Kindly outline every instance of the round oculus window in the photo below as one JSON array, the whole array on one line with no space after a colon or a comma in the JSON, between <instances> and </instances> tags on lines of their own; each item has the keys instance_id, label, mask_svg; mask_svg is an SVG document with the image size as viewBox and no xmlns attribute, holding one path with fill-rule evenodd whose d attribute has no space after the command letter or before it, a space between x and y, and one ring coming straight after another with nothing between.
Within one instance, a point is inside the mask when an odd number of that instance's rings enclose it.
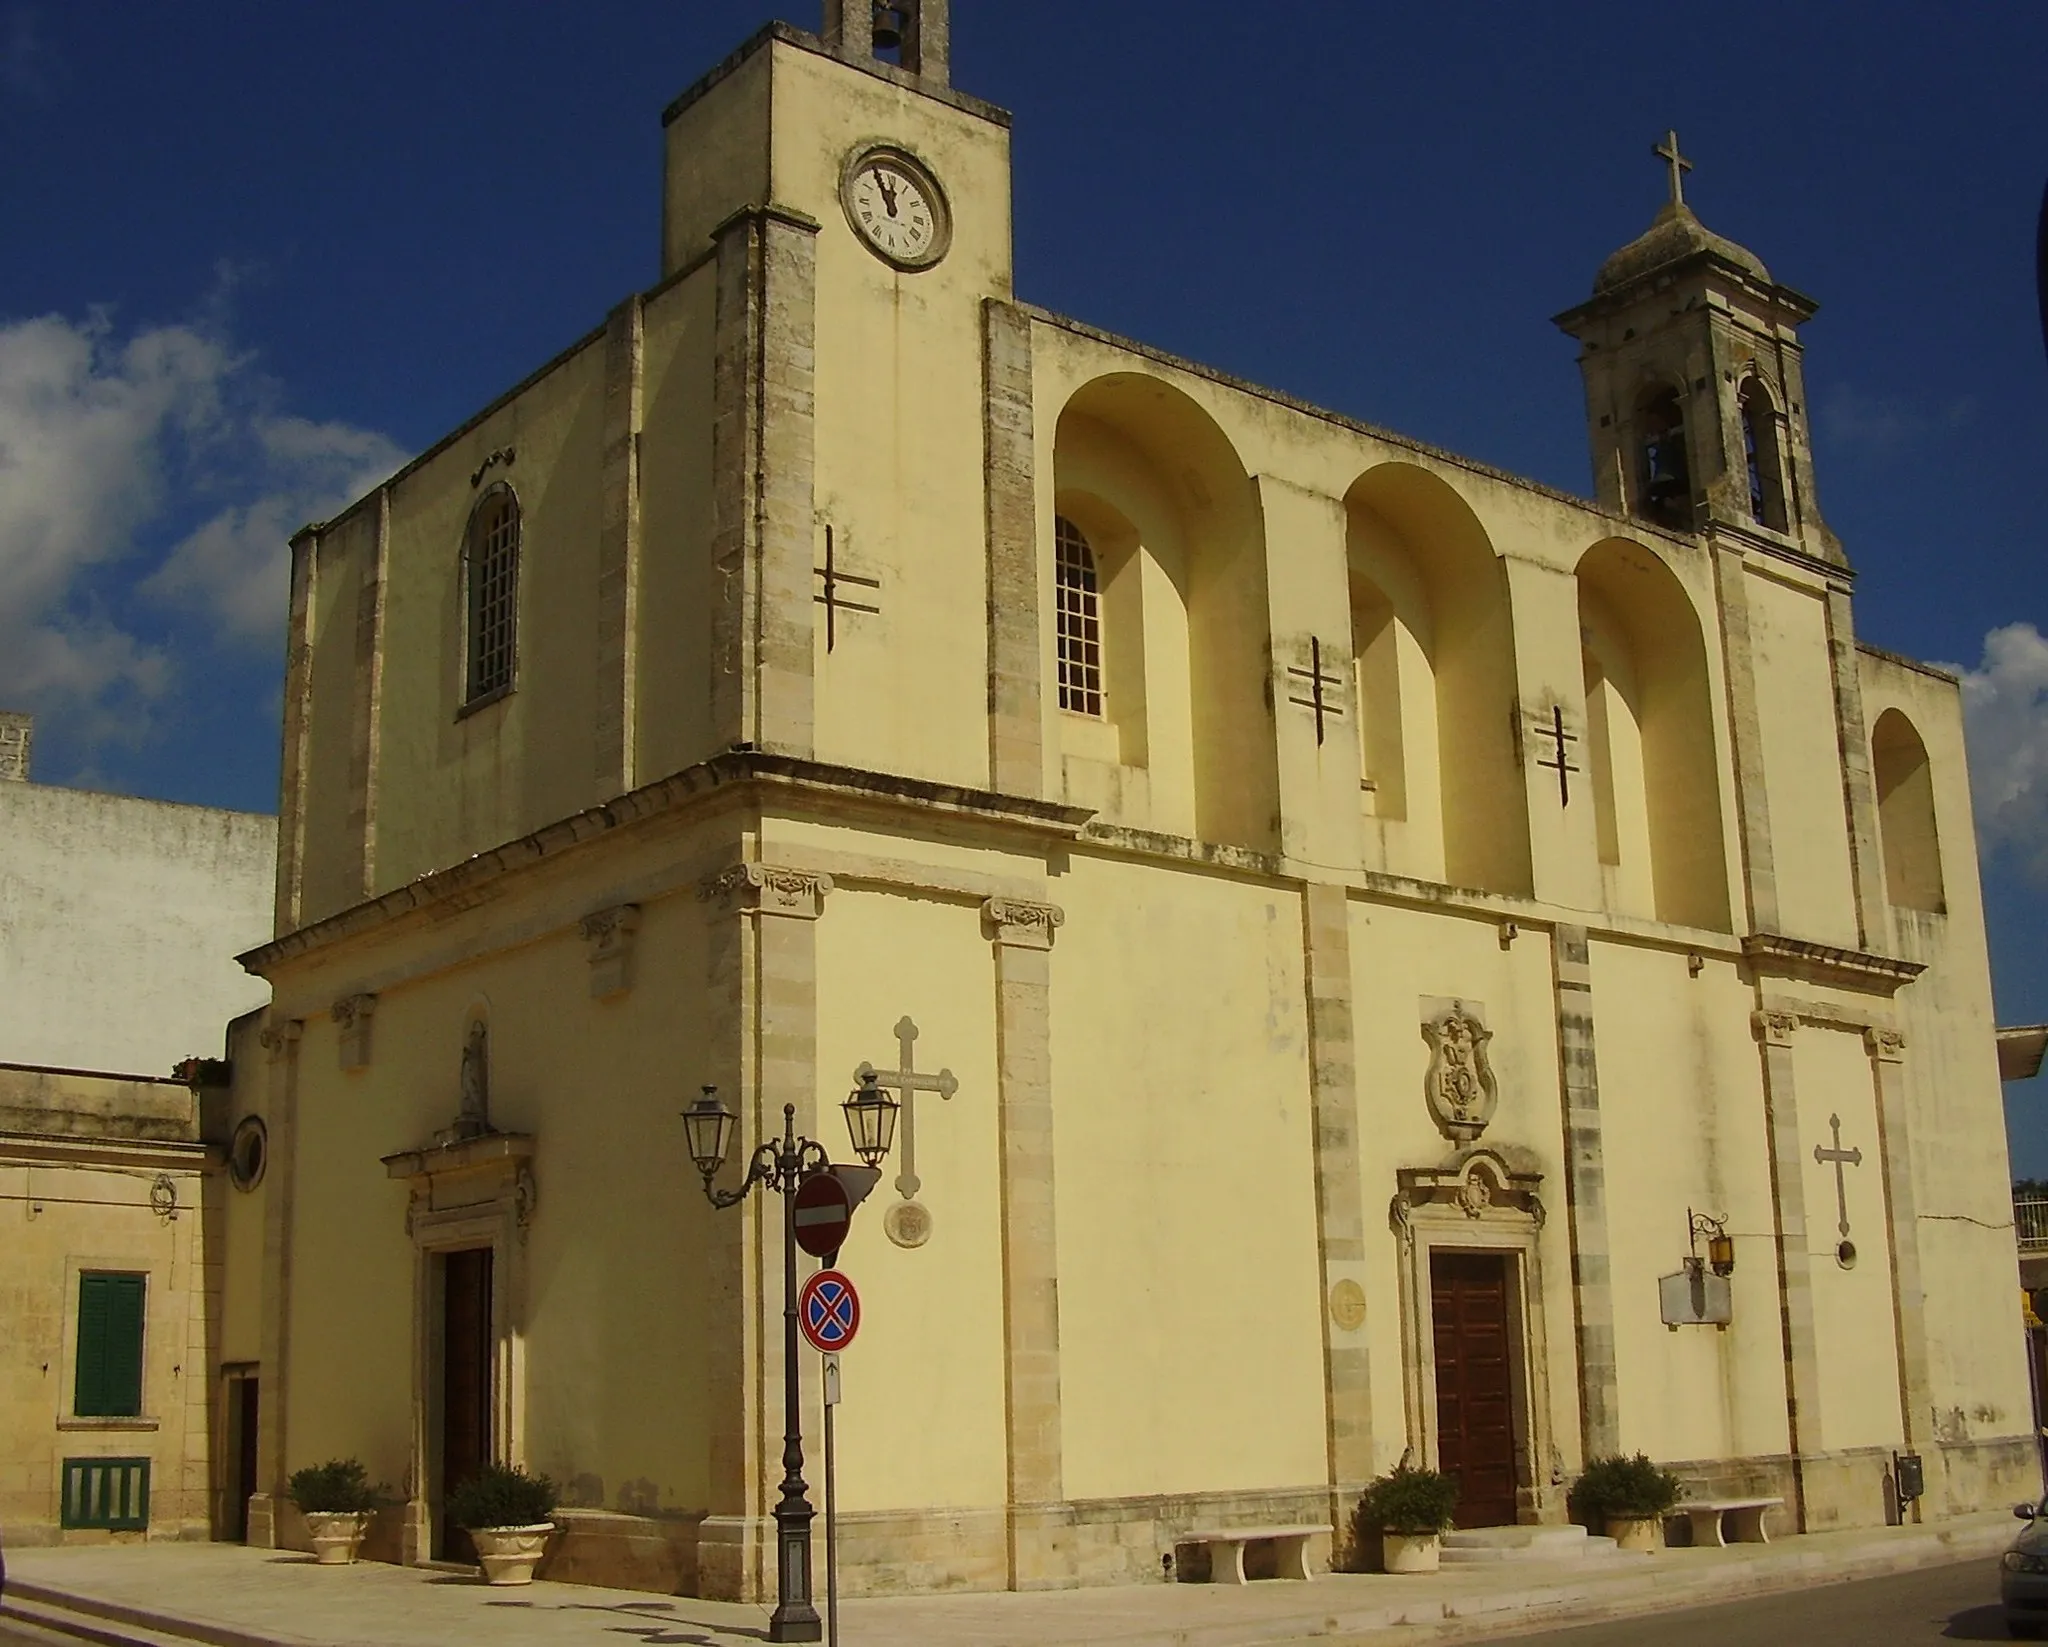
<instances>
[{"instance_id":1,"label":"round oculus window","mask_svg":"<svg viewBox=\"0 0 2048 1647\"><path fill-rule=\"evenodd\" d=\"M252 1190L262 1181L267 1165L267 1128L262 1118L252 1114L242 1118L235 1128L230 1141L226 1166L229 1179L236 1189L246 1192Z\"/></svg>"}]
</instances>

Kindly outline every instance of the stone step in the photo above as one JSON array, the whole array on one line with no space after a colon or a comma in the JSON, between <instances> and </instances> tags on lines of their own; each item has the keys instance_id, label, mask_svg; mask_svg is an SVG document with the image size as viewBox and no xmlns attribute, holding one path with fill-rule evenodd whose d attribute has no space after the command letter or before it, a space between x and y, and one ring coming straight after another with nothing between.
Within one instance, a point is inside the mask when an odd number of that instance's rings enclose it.
<instances>
[{"instance_id":1,"label":"stone step","mask_svg":"<svg viewBox=\"0 0 2048 1647\"><path fill-rule=\"evenodd\" d=\"M254 1643L237 1633L169 1627L173 1621L153 1617L138 1610L66 1596L35 1586L10 1584L0 1606L0 1639L77 1647L80 1642L97 1647L190 1647L197 1641L216 1647L254 1647Z\"/></svg>"},{"instance_id":2,"label":"stone step","mask_svg":"<svg viewBox=\"0 0 2048 1647\"><path fill-rule=\"evenodd\" d=\"M1622 1552L1611 1538L1589 1535L1584 1527L1574 1524L1543 1526L1521 1526L1456 1530L1443 1536L1440 1561L1447 1566L1492 1563L1587 1562L1625 1562L1638 1559L1638 1552Z\"/></svg>"}]
</instances>

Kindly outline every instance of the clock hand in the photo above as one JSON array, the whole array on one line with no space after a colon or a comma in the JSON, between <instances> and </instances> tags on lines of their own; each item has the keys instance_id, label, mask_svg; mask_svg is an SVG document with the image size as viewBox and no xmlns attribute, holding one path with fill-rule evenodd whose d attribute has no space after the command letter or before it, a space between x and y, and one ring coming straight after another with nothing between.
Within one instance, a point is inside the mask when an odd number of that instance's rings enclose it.
<instances>
[{"instance_id":1,"label":"clock hand","mask_svg":"<svg viewBox=\"0 0 2048 1647\"><path fill-rule=\"evenodd\" d=\"M898 215L896 190L884 173L878 171L874 174L878 189L882 194L887 212L892 218Z\"/></svg>"}]
</instances>

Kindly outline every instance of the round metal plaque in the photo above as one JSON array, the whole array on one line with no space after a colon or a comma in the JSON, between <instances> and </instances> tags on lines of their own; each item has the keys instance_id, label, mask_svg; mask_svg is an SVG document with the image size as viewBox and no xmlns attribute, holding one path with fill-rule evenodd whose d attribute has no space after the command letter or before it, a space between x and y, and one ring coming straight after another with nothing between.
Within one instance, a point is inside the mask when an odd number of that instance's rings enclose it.
<instances>
[{"instance_id":1,"label":"round metal plaque","mask_svg":"<svg viewBox=\"0 0 2048 1647\"><path fill-rule=\"evenodd\" d=\"M897 1246L908 1249L920 1247L928 1241L932 1228L932 1216L922 1204L913 1200L905 1200L892 1205L884 1216L884 1230L889 1240Z\"/></svg>"}]
</instances>

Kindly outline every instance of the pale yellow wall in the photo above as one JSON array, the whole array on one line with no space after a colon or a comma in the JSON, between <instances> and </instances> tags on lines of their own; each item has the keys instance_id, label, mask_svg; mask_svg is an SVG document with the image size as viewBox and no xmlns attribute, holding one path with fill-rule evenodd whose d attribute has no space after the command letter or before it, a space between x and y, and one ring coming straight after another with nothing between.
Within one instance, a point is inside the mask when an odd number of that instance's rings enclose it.
<instances>
[{"instance_id":1,"label":"pale yellow wall","mask_svg":"<svg viewBox=\"0 0 2048 1647\"><path fill-rule=\"evenodd\" d=\"M713 331L716 317L716 271L708 266L650 297L644 311L643 427L640 439L641 541L637 613L635 775L641 783L677 771L712 752L711 620L716 584L711 568Z\"/></svg>"},{"instance_id":2,"label":"pale yellow wall","mask_svg":"<svg viewBox=\"0 0 2048 1647\"><path fill-rule=\"evenodd\" d=\"M1301 917L1296 896L1249 882L1111 862L1076 852L1052 893L1070 912L1053 956L1052 1033L1064 1484L1069 1498L1299 1486L1325 1479L1313 1150L1302 994Z\"/></svg>"},{"instance_id":3,"label":"pale yellow wall","mask_svg":"<svg viewBox=\"0 0 2048 1647\"><path fill-rule=\"evenodd\" d=\"M669 275L709 249L713 232L738 209L767 202L773 192L770 176L770 97L772 52L757 51L731 66L730 72L693 103L665 120L662 242L662 272Z\"/></svg>"},{"instance_id":4,"label":"pale yellow wall","mask_svg":"<svg viewBox=\"0 0 2048 1647\"><path fill-rule=\"evenodd\" d=\"M926 1093L914 1099L916 1198L931 1214L932 1235L924 1246L905 1250L888 1241L882 1223L904 1166L900 1125L897 1150L883 1162L883 1180L860 1210L839 1263L861 1289L861 1335L843 1357L844 1396L837 1418L840 1505L846 1510L1002 1505L1006 1491L1001 1212L992 947L981 932L978 905L843 888L830 894L817 928L819 1139L837 1160L854 1161L841 1108L862 1061L886 1070L899 1067L895 1023L908 1014L920 1030L914 1052L920 1070L950 1069L960 1085L950 1101Z\"/></svg>"},{"instance_id":5,"label":"pale yellow wall","mask_svg":"<svg viewBox=\"0 0 2048 1647\"><path fill-rule=\"evenodd\" d=\"M1693 978L1683 951L1619 943L1591 945L1594 1015L1623 1448L1668 1461L1782 1453L1788 1445L1768 1134L1757 1051L1748 1023L1753 992L1730 961L1712 960ZM1680 1271L1689 1252L1688 1213L1722 1217L1737 1246L1729 1328L1686 1325L1672 1332L1660 1319L1658 1279Z\"/></svg>"},{"instance_id":6,"label":"pale yellow wall","mask_svg":"<svg viewBox=\"0 0 2048 1647\"><path fill-rule=\"evenodd\" d=\"M1858 935L1829 658L1826 609L1820 590L1789 584L1765 573L1752 572L1746 578L1762 756L1771 824L1780 931L1798 937L1854 949Z\"/></svg>"},{"instance_id":7,"label":"pale yellow wall","mask_svg":"<svg viewBox=\"0 0 2048 1647\"><path fill-rule=\"evenodd\" d=\"M1821 1407L1816 1426L1802 1422L1802 1444L1808 1449L1895 1445L1903 1436L1895 1344L1890 1331L1893 1303L1882 1158L1871 1060L1860 1032L1807 1024L1794 1036L1793 1056ZM1839 1115L1843 1149L1862 1149L1862 1164L1843 1167L1841 1184L1857 1259L1853 1268L1843 1269L1836 1260L1840 1209L1835 1168L1814 1159L1814 1146L1834 1147L1830 1117Z\"/></svg>"},{"instance_id":8,"label":"pale yellow wall","mask_svg":"<svg viewBox=\"0 0 2048 1647\"><path fill-rule=\"evenodd\" d=\"M279 1008L309 1012L300 1052L288 1467L353 1453L395 1484L402 1476L410 1443L413 1248L404 1228L406 1185L388 1179L380 1156L427 1145L456 1115L460 1053L471 1008L487 1007L491 1026L491 1118L500 1129L535 1133L538 1203L526 1244L527 1462L554 1475L578 1504L700 1510L707 1499L705 1252L712 1215L688 1160L678 1114L706 1072L704 911L688 878L676 895L644 898L632 993L617 1001L589 998L587 952L571 913L619 902L619 882L595 884L559 878L514 924L514 947L490 954L486 935L507 912L491 904L434 933L400 932L338 954L294 980L294 999ZM341 1072L332 1024L306 1001L327 1001L367 984L379 994L370 1066ZM610 874L644 881L675 862L673 838L606 865ZM486 951L473 965L435 960L468 951ZM646 1369L645 1377L606 1377L622 1364Z\"/></svg>"},{"instance_id":9,"label":"pale yellow wall","mask_svg":"<svg viewBox=\"0 0 2048 1647\"><path fill-rule=\"evenodd\" d=\"M823 760L985 787L988 775L985 520L983 490L982 301L1010 291L1009 141L1006 127L780 42L775 47L773 188L778 201L817 219L816 503L820 566L824 524L832 524L840 569L881 579L879 598L853 593L881 613L841 615L836 648L828 659L818 624L816 750ZM842 170L851 152L881 135L916 154L935 173L952 207L952 248L937 268L905 274L884 263L857 241L839 201Z\"/></svg>"},{"instance_id":10,"label":"pale yellow wall","mask_svg":"<svg viewBox=\"0 0 2048 1647\"><path fill-rule=\"evenodd\" d=\"M1499 1105L1481 1143L1531 1151L1544 1178L1538 1193L1551 1213L1540 1238L1553 1440L1568 1460L1576 1455L1577 1391L1556 1033L1548 944L1533 934L1503 950L1496 925L1482 920L1455 919L1428 909L1353 901L1350 907L1355 1043L1359 1049L1358 1105L1372 1370L1373 1434L1378 1468L1391 1468L1410 1444L1422 1457L1421 1438L1408 1429L1407 1402L1434 1405L1434 1388L1407 1389L1412 1350L1404 1353L1401 1321L1402 1259L1386 1214L1400 1168L1436 1166L1456 1148L1435 1129L1423 1096L1430 1051L1422 1034L1425 997L1456 998L1484 1011L1490 1064L1498 1083ZM1429 1302L1415 1301L1426 1321Z\"/></svg>"},{"instance_id":11,"label":"pale yellow wall","mask_svg":"<svg viewBox=\"0 0 2048 1647\"><path fill-rule=\"evenodd\" d=\"M2019 1323L2016 1255L2010 1232L2009 1169L2001 1089L1997 1078L1991 991L1959 695L1952 680L1863 652L1859 661L1866 723L1873 727L1888 708L1904 713L1927 748L1947 913L1898 908L1889 911L1895 951L1929 968L1900 994L1899 1026L1907 1038L1901 1070L1907 1094L1936 1432L1954 1439L2011 1433L2028 1425L2031 1410Z\"/></svg>"},{"instance_id":12,"label":"pale yellow wall","mask_svg":"<svg viewBox=\"0 0 2048 1647\"><path fill-rule=\"evenodd\" d=\"M0 1520L11 1542L57 1541L62 1460L81 1457L151 1458L150 1537L208 1537L208 1406L210 1391L205 1339L205 1194L198 1171L153 1160L121 1160L116 1150L98 1165L31 1162L9 1148L9 1139L0 1135L0 1298L5 1300L5 1331L0 1333ZM79 1273L88 1270L145 1272L143 1422L58 1428L74 1415ZM179 1202L176 1218L162 1219L150 1207L151 1184L160 1170L171 1176ZM71 1532L69 1541L106 1540L108 1533Z\"/></svg>"},{"instance_id":13,"label":"pale yellow wall","mask_svg":"<svg viewBox=\"0 0 2048 1647\"><path fill-rule=\"evenodd\" d=\"M374 501L331 530L314 556L309 622L308 698L305 727L306 752L297 804L302 834L300 924L355 903L361 896L362 853L349 825L357 630L361 587L374 550ZM428 700L417 705L414 713L429 713Z\"/></svg>"}]
</instances>

